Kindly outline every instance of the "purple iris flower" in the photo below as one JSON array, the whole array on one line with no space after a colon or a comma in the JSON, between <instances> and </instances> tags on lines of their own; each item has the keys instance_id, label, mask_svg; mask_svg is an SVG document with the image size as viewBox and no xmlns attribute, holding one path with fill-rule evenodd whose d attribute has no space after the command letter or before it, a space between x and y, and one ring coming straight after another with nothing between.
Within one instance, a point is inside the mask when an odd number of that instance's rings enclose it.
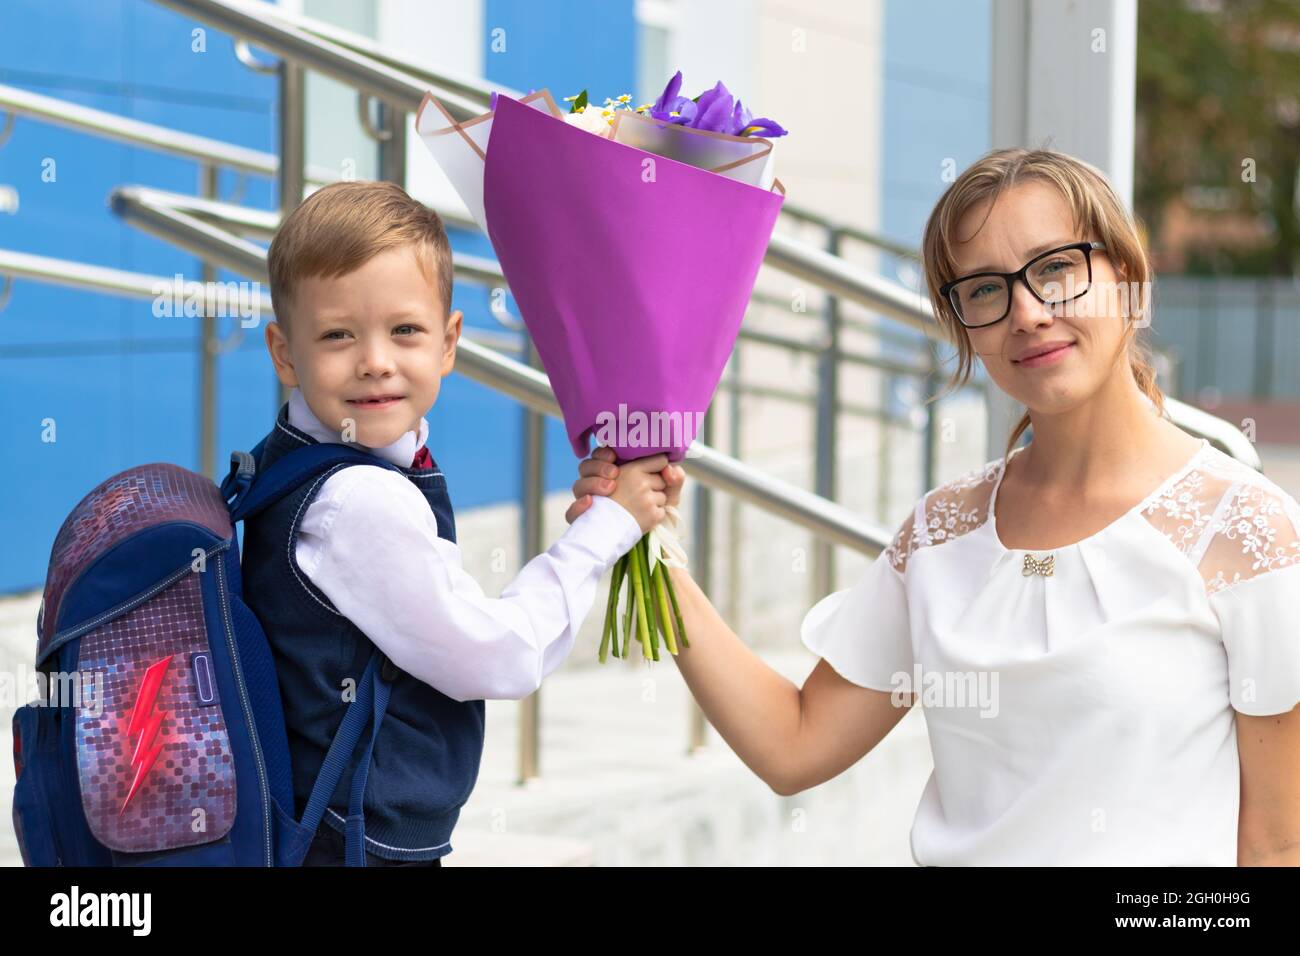
<instances>
[{"instance_id":1,"label":"purple iris flower","mask_svg":"<svg viewBox=\"0 0 1300 956\"><path fill-rule=\"evenodd\" d=\"M650 114L654 119L675 124L688 125L696 117L697 105L691 99L679 95L683 75L679 69L670 80L659 98L651 107Z\"/></svg>"},{"instance_id":2,"label":"purple iris flower","mask_svg":"<svg viewBox=\"0 0 1300 956\"><path fill-rule=\"evenodd\" d=\"M747 126L750 131L747 135L756 135L770 137L776 137L785 135L789 132L770 118L762 117L748 122Z\"/></svg>"},{"instance_id":3,"label":"purple iris flower","mask_svg":"<svg viewBox=\"0 0 1300 956\"><path fill-rule=\"evenodd\" d=\"M787 131L769 118L753 119L750 111L728 91L721 80L694 100L679 95L683 76L679 69L674 75L650 110L650 116L654 119L697 129L708 130L733 135L760 135L772 137L786 135Z\"/></svg>"},{"instance_id":4,"label":"purple iris flower","mask_svg":"<svg viewBox=\"0 0 1300 956\"><path fill-rule=\"evenodd\" d=\"M730 119L728 127L722 131L732 135L760 135L772 137L786 135L787 131L774 121L766 118L753 119L751 111L743 106L741 100L736 100Z\"/></svg>"},{"instance_id":5,"label":"purple iris flower","mask_svg":"<svg viewBox=\"0 0 1300 956\"><path fill-rule=\"evenodd\" d=\"M697 101L698 113L695 121L691 124L694 128L726 133L730 132L731 123L735 104L734 99L722 82L718 81L714 87L702 93Z\"/></svg>"}]
</instances>

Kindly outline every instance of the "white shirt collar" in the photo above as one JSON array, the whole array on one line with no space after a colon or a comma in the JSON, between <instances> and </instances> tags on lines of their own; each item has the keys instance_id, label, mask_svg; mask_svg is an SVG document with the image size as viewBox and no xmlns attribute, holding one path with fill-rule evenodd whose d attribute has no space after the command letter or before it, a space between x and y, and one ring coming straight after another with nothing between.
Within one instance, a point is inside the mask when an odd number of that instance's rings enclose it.
<instances>
[{"instance_id":1,"label":"white shirt collar","mask_svg":"<svg viewBox=\"0 0 1300 956\"><path fill-rule=\"evenodd\" d=\"M288 420L290 424L319 441L325 443L339 443L367 451L403 468L410 468L416 453L426 443L428 435L428 424L425 418L420 419L418 429L409 430L391 444L378 448L371 448L360 443L343 441L340 433L325 426L310 409L299 388L294 387L288 402Z\"/></svg>"}]
</instances>

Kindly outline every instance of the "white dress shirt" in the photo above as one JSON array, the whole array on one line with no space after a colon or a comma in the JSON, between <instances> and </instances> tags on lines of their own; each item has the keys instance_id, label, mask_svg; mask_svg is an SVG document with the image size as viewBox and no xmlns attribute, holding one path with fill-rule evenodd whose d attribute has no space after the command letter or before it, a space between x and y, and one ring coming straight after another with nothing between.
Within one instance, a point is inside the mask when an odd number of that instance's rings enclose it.
<instances>
[{"instance_id":1,"label":"white dress shirt","mask_svg":"<svg viewBox=\"0 0 1300 956\"><path fill-rule=\"evenodd\" d=\"M463 568L459 546L439 536L435 516L421 491L405 476L377 466L358 465L344 468L327 478L303 516L294 551L296 563L317 588L400 668L457 701L480 699L521 699L532 693L569 653L581 624L593 604L600 576L637 542L643 533L633 516L610 497L593 496L593 503L548 550L530 560L497 599L491 599ZM383 449L341 442L339 433L320 423L296 388L289 399L288 422L319 441L351 444L408 469L428 436L427 420Z\"/></svg>"},{"instance_id":2,"label":"white dress shirt","mask_svg":"<svg viewBox=\"0 0 1300 956\"><path fill-rule=\"evenodd\" d=\"M913 857L921 865L1237 865L1241 778L1235 715L1283 715L1300 702L1300 505L1269 479L1203 441L1197 453L1129 512L1086 539L1046 552L1004 548L997 530L997 495L1007 460L995 460L923 496L890 545L851 588L827 597L807 614L802 641L851 683L882 691L919 692L934 763L910 832Z\"/></svg>"}]
</instances>

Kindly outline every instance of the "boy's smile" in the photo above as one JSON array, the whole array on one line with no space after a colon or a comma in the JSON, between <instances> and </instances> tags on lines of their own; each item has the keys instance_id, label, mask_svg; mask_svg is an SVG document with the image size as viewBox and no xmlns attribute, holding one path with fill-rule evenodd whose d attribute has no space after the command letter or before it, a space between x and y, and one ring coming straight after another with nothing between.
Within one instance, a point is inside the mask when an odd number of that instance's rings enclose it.
<instances>
[{"instance_id":1,"label":"boy's smile","mask_svg":"<svg viewBox=\"0 0 1300 956\"><path fill-rule=\"evenodd\" d=\"M288 387L298 386L311 411L328 427L338 429L345 439L370 447L385 447L416 427L437 400L441 378L452 371L462 320L459 310L447 317L435 283L427 278L411 244L381 251L352 272L336 277L313 276L302 279L292 297L287 337L279 321L267 325L266 338L280 381Z\"/></svg>"}]
</instances>

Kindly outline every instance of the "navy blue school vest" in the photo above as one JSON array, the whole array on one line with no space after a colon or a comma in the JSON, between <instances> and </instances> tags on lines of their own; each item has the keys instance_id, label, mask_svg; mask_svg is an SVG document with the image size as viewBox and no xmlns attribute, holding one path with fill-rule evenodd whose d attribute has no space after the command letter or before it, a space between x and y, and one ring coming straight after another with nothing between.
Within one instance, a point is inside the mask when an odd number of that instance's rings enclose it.
<instances>
[{"instance_id":1,"label":"navy blue school vest","mask_svg":"<svg viewBox=\"0 0 1300 956\"><path fill-rule=\"evenodd\" d=\"M245 599L265 629L275 659L290 749L296 817L302 813L325 756L346 710L345 688L357 686L375 645L298 569L293 546L303 514L331 471L244 523L243 574ZM485 708L483 700L457 701L388 663L395 672L388 709L376 741L364 801L367 852L390 859L427 860L448 854L453 826L476 781L484 742ZM435 462L431 470L402 469L424 496L436 517L439 537L455 542L454 516L442 473ZM280 410L257 465L259 472L293 449L317 441L289 423L287 403ZM323 822L343 833L351 779L362 749L358 748L329 802Z\"/></svg>"}]
</instances>

